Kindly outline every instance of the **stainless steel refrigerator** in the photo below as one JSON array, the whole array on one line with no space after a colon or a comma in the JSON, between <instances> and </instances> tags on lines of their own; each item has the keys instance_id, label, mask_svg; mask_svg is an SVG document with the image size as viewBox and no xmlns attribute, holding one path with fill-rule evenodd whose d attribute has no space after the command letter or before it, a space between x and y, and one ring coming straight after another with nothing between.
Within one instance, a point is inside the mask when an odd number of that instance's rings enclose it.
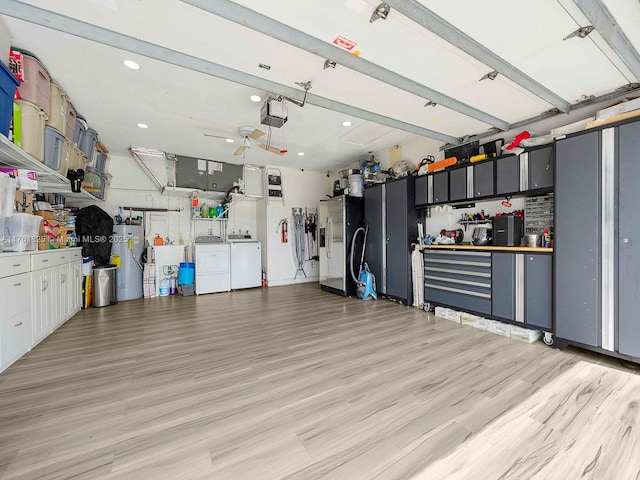
<instances>
[{"instance_id":1,"label":"stainless steel refrigerator","mask_svg":"<svg viewBox=\"0 0 640 480\"><path fill-rule=\"evenodd\" d=\"M320 201L319 216L319 245L320 267L320 281L321 289L345 296L354 296L356 292L356 284L351 277L349 264L351 260L350 256L351 242L355 231L358 227L363 217L363 200L359 197L352 197L345 195L340 195L329 199ZM361 244L356 249L354 255L356 263L354 267L357 274L361 249Z\"/></svg>"}]
</instances>

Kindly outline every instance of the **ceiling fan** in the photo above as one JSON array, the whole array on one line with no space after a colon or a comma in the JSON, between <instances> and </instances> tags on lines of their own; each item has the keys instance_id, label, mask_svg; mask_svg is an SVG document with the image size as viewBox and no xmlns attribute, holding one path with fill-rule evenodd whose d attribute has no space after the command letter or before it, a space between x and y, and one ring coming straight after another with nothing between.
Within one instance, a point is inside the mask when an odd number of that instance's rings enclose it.
<instances>
[{"instance_id":1,"label":"ceiling fan","mask_svg":"<svg viewBox=\"0 0 640 480\"><path fill-rule=\"evenodd\" d=\"M244 143L235 150L234 155L242 155L247 148L251 148L252 145L256 145L260 148L269 152L280 155L284 155L288 151L283 149L279 149L266 143L258 143L255 141L265 135L265 132L254 128L250 126L242 126L238 128L238 133ZM228 139L228 137L204 133L204 135L210 137Z\"/></svg>"}]
</instances>

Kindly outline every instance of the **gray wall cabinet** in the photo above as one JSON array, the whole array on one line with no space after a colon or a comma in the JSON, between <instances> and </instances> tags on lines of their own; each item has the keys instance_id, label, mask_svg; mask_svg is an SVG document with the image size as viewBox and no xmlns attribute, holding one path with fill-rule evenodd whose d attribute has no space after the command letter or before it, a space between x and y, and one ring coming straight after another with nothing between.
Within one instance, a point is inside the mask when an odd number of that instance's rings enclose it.
<instances>
[{"instance_id":1,"label":"gray wall cabinet","mask_svg":"<svg viewBox=\"0 0 640 480\"><path fill-rule=\"evenodd\" d=\"M383 209L384 184L379 184L365 188L364 195L364 216L369 226L366 247L366 260L371 271L376 279L377 289L379 293L386 294L386 287L384 267L385 263L386 243L385 213Z\"/></svg>"},{"instance_id":2,"label":"gray wall cabinet","mask_svg":"<svg viewBox=\"0 0 640 480\"><path fill-rule=\"evenodd\" d=\"M440 172L433 174L433 203L440 203L449 201L449 172L445 171L446 172Z\"/></svg>"},{"instance_id":3,"label":"gray wall cabinet","mask_svg":"<svg viewBox=\"0 0 640 480\"><path fill-rule=\"evenodd\" d=\"M519 157L515 155L503 158L500 158L495 161L496 165L496 195L502 195L519 193L520 187L520 164Z\"/></svg>"},{"instance_id":4,"label":"gray wall cabinet","mask_svg":"<svg viewBox=\"0 0 640 480\"><path fill-rule=\"evenodd\" d=\"M554 184L554 155L552 146L536 149L528 151L528 190L534 190L543 189L547 190L553 188Z\"/></svg>"},{"instance_id":5,"label":"gray wall cabinet","mask_svg":"<svg viewBox=\"0 0 640 480\"><path fill-rule=\"evenodd\" d=\"M484 162L477 163L473 165L473 198L494 196L494 161L482 161Z\"/></svg>"},{"instance_id":6,"label":"gray wall cabinet","mask_svg":"<svg viewBox=\"0 0 640 480\"><path fill-rule=\"evenodd\" d=\"M418 176L415 180L415 206L424 206L429 204L428 188L429 180L430 176L426 175L421 175L423 176Z\"/></svg>"},{"instance_id":7,"label":"gray wall cabinet","mask_svg":"<svg viewBox=\"0 0 640 480\"><path fill-rule=\"evenodd\" d=\"M463 200L467 199L468 195L467 188L467 168L458 168L449 172L449 201L456 201Z\"/></svg>"}]
</instances>

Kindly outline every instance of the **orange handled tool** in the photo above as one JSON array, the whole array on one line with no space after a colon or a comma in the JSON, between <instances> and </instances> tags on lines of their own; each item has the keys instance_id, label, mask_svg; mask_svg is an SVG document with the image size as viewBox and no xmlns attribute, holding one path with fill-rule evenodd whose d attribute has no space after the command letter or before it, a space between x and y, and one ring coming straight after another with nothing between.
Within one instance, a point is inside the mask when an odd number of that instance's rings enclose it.
<instances>
[{"instance_id":1,"label":"orange handled tool","mask_svg":"<svg viewBox=\"0 0 640 480\"><path fill-rule=\"evenodd\" d=\"M428 172L431 172L443 169L450 166L454 165L458 162L456 157L449 157L442 160L432 163L428 165Z\"/></svg>"}]
</instances>

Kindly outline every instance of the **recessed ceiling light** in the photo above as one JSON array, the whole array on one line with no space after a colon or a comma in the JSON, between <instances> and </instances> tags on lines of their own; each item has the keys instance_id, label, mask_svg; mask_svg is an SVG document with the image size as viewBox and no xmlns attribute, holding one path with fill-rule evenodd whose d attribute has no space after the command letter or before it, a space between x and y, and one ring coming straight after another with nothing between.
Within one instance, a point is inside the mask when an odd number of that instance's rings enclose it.
<instances>
[{"instance_id":1,"label":"recessed ceiling light","mask_svg":"<svg viewBox=\"0 0 640 480\"><path fill-rule=\"evenodd\" d=\"M137 126L142 129L147 129L148 127L148 125L143 123L137 123Z\"/></svg>"},{"instance_id":2,"label":"recessed ceiling light","mask_svg":"<svg viewBox=\"0 0 640 480\"><path fill-rule=\"evenodd\" d=\"M343 123L342 121L342 126L348 127L352 125L352 122L348 121L344 121Z\"/></svg>"},{"instance_id":3,"label":"recessed ceiling light","mask_svg":"<svg viewBox=\"0 0 640 480\"><path fill-rule=\"evenodd\" d=\"M251 95L250 98L251 101L255 102L259 102L263 99L258 95Z\"/></svg>"},{"instance_id":4,"label":"recessed ceiling light","mask_svg":"<svg viewBox=\"0 0 640 480\"><path fill-rule=\"evenodd\" d=\"M228 138L226 140L227 143L234 143L234 139Z\"/></svg>"},{"instance_id":5,"label":"recessed ceiling light","mask_svg":"<svg viewBox=\"0 0 640 480\"><path fill-rule=\"evenodd\" d=\"M133 70L136 70L140 69L140 65L134 61L130 60L124 60L123 63L125 66Z\"/></svg>"},{"instance_id":6,"label":"recessed ceiling light","mask_svg":"<svg viewBox=\"0 0 640 480\"><path fill-rule=\"evenodd\" d=\"M299 157L300 156L304 156L305 155L304 152L298 152Z\"/></svg>"}]
</instances>

